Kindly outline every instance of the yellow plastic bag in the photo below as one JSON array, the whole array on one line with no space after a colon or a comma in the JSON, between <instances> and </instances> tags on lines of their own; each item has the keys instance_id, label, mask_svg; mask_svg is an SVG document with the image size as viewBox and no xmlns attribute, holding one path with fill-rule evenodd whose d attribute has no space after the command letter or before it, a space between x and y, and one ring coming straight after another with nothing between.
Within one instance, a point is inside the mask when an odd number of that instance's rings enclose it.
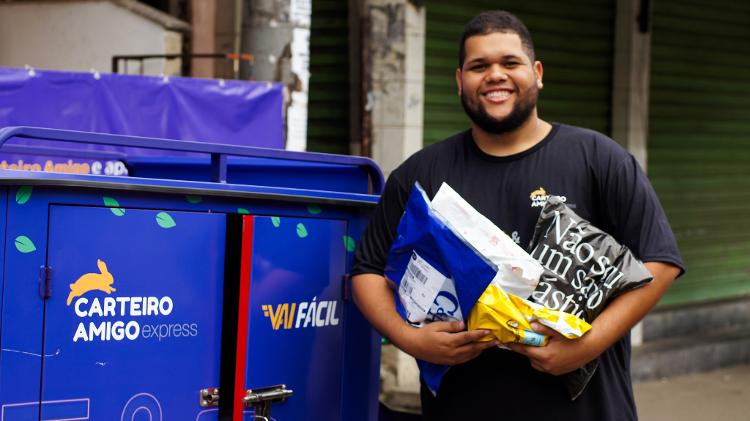
<instances>
[{"instance_id":1,"label":"yellow plastic bag","mask_svg":"<svg viewBox=\"0 0 750 421\"><path fill-rule=\"evenodd\" d=\"M491 334L480 340L485 341L497 339L503 343L513 342L544 347L548 341L548 337L535 332L531 327L531 321L537 321L571 339L579 338L591 328L590 324L574 315L556 310L552 310L514 295L505 293L500 287L491 283L480 297L469 315L468 324L468 330L481 329L491 330Z\"/></svg>"}]
</instances>

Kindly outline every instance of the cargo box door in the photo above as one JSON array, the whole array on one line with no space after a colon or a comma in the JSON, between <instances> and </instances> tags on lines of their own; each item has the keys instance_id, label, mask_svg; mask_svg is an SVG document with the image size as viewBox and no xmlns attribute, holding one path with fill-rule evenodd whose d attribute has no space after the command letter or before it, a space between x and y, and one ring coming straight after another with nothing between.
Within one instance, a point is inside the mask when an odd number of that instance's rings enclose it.
<instances>
[{"instance_id":1,"label":"cargo box door","mask_svg":"<svg viewBox=\"0 0 750 421\"><path fill-rule=\"evenodd\" d=\"M344 306L342 300L346 252L345 243L346 225L345 221L303 218L254 217L253 227L250 281L249 332L247 340L247 371L245 382L247 388L254 389L283 384L294 393L286 402L271 405L271 417L279 421L292 421L309 419L333 421L341 419L341 398L343 363Z\"/></svg>"},{"instance_id":2,"label":"cargo box door","mask_svg":"<svg viewBox=\"0 0 750 421\"><path fill-rule=\"evenodd\" d=\"M52 275L52 294L46 301L45 316L41 419L150 420L216 420L216 410L207 411L199 405L199 389L219 386L219 372L226 224L226 215L188 212L69 206L52 206L50 213L48 262Z\"/></svg>"}]
</instances>

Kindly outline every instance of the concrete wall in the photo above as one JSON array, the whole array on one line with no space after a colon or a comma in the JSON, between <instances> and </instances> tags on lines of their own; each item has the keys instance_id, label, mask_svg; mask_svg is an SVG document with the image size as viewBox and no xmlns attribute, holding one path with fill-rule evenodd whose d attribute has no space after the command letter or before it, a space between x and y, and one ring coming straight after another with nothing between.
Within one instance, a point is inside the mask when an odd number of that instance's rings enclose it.
<instances>
[{"instance_id":1,"label":"concrete wall","mask_svg":"<svg viewBox=\"0 0 750 421\"><path fill-rule=\"evenodd\" d=\"M311 0L248 0L243 21L242 47L244 51L254 54L254 59L251 79L259 81L281 81L286 87L285 113L286 125L286 150L304 151L307 145L307 117L310 50ZM243 72L241 77L246 78L251 76Z\"/></svg>"},{"instance_id":2,"label":"concrete wall","mask_svg":"<svg viewBox=\"0 0 750 421\"><path fill-rule=\"evenodd\" d=\"M238 52L245 53L250 52L241 50L241 27L237 27L238 24L237 19L242 17L244 6L244 0L218 0L216 4L217 8L216 14L214 52ZM234 62L229 60L216 60L214 66L215 77L228 79L235 78L234 67Z\"/></svg>"},{"instance_id":3,"label":"concrete wall","mask_svg":"<svg viewBox=\"0 0 750 421\"><path fill-rule=\"evenodd\" d=\"M641 10L644 4L639 0L616 0L615 49L613 75L612 137L634 155L644 169L647 169L647 142L648 132L651 37L650 31L639 28L639 14L649 12Z\"/></svg>"},{"instance_id":4,"label":"concrete wall","mask_svg":"<svg viewBox=\"0 0 750 421\"><path fill-rule=\"evenodd\" d=\"M426 9L412 1L402 0L366 0L364 13L369 22L369 37L364 48L369 49L370 74L364 74L362 78L369 78L370 91L365 93L364 115L371 120L371 155L386 175L423 146L423 123ZM380 401L390 409L405 412L417 413L421 411L419 396L419 372L414 358L389 344L382 348Z\"/></svg>"},{"instance_id":5,"label":"concrete wall","mask_svg":"<svg viewBox=\"0 0 750 421\"><path fill-rule=\"evenodd\" d=\"M218 52L215 49L216 23L217 8L216 0L192 0L191 4L192 12L192 17L191 24L193 29L191 43L191 51L195 54L205 54ZM193 58L191 64L191 76L203 78L213 78L215 75L215 62L213 59L201 58Z\"/></svg>"},{"instance_id":6,"label":"concrete wall","mask_svg":"<svg viewBox=\"0 0 750 421\"><path fill-rule=\"evenodd\" d=\"M126 54L167 54L181 52L182 34L166 30L156 22L109 1L73 1L68 2L42 2L0 3L0 66L21 67L27 65L41 69L87 71L93 68L102 72L111 72L111 56ZM174 74L180 70L176 59L165 68L165 60L150 60L145 62L143 74ZM129 73L139 73L140 68L137 62L131 62L128 67Z\"/></svg>"},{"instance_id":7,"label":"concrete wall","mask_svg":"<svg viewBox=\"0 0 750 421\"><path fill-rule=\"evenodd\" d=\"M426 11L424 7L405 0L368 0L367 5L371 28L370 41L372 91L367 93L368 101L365 111L372 113L372 156L380 166L384 173L388 174L413 153L422 148L423 124L425 46Z\"/></svg>"}]
</instances>

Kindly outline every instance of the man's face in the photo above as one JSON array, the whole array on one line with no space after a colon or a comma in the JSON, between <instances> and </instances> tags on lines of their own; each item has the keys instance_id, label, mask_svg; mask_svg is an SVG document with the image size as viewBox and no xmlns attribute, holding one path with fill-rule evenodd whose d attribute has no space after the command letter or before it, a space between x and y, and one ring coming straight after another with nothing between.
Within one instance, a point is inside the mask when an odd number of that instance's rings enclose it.
<instances>
[{"instance_id":1,"label":"man's face","mask_svg":"<svg viewBox=\"0 0 750 421\"><path fill-rule=\"evenodd\" d=\"M514 33L491 33L491 34L468 37L465 43L466 54L463 67L455 73L462 104L467 114L476 126L489 133L500 134L515 130L536 113L536 105L539 91L542 86L542 66L540 62L532 62L524 50L519 36Z\"/></svg>"}]
</instances>

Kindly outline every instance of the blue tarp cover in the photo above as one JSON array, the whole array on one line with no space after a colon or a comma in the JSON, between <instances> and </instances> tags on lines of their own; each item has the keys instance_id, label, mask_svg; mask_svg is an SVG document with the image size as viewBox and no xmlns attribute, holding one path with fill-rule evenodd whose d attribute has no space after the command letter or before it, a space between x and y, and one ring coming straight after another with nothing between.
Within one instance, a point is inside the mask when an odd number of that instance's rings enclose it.
<instances>
[{"instance_id":1,"label":"blue tarp cover","mask_svg":"<svg viewBox=\"0 0 750 421\"><path fill-rule=\"evenodd\" d=\"M126 75L52 71L12 68L0 68L0 126L34 126L141 136L278 148L284 148L283 103L282 85L263 82ZM3 154L0 159L8 165L23 159L25 164L33 161L32 157ZM139 155L164 155L162 151L127 151ZM115 148L78 145L74 148L119 150ZM12 142L17 145L22 145L29 141L19 139ZM68 160L56 157L53 162L64 162ZM50 146L70 146L50 143ZM37 160L44 167L45 160Z\"/></svg>"}]
</instances>

